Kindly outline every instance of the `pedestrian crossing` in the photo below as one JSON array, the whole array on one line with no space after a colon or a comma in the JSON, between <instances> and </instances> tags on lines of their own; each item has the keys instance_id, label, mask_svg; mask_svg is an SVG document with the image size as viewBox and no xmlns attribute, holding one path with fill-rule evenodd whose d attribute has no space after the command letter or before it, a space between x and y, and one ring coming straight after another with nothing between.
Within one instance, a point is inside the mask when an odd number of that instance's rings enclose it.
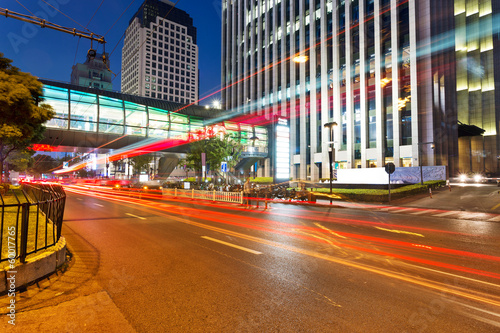
<instances>
[{"instance_id":1,"label":"pedestrian crossing","mask_svg":"<svg viewBox=\"0 0 500 333\"><path fill-rule=\"evenodd\" d=\"M377 209L376 207L366 207L363 209L376 210L393 214L397 214L417 216L425 216L451 219L472 220L494 222L500 222L500 215L496 214L479 212L461 211L446 211L435 209L431 209L415 208L403 207L392 206L388 207L381 207Z\"/></svg>"}]
</instances>

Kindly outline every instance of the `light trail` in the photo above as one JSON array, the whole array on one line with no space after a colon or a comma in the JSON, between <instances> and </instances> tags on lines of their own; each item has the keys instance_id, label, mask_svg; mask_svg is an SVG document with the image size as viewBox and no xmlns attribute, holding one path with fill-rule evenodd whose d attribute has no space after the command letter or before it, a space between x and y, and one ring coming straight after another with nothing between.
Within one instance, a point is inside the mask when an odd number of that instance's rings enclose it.
<instances>
[{"instance_id":1,"label":"light trail","mask_svg":"<svg viewBox=\"0 0 500 333\"><path fill-rule=\"evenodd\" d=\"M493 256L469 252L438 247L430 247L423 244L417 244L382 238L342 232L335 233L348 240L335 244L342 247L386 257L387 256L405 261L413 262L452 270L496 279L500 279L500 274L467 267L459 266L433 260L419 258L412 256L394 253L361 246L357 244L375 243L381 246L388 247L394 247L398 250L411 251L416 251L417 254L427 253L435 255L448 255L453 258L457 256L487 261L500 262L500 258ZM194 208L188 209L176 206L163 204L160 208L157 203L134 199L132 203L139 205L143 207L177 215L182 215L188 218L194 218L226 225L230 225L245 228L261 231L272 234L277 234L309 241L328 243L327 240L309 236L300 235L290 231L290 228L303 231L318 232L325 234L332 232L321 228L293 225L286 223L273 221L252 217L244 217L228 213L209 211ZM113 195L104 195L101 193L93 195L101 199L106 199L128 203L132 202ZM279 227L284 229L282 230L272 229L271 227ZM77 191L77 193L89 195L82 191ZM235 220L242 220L243 218L244 222L236 222Z\"/></svg>"},{"instance_id":2,"label":"light trail","mask_svg":"<svg viewBox=\"0 0 500 333\"><path fill-rule=\"evenodd\" d=\"M169 219L231 236L274 247L316 258L339 264L379 275L388 277L405 282L435 290L447 295L453 295L485 304L500 307L500 298L479 292L475 292L458 287L452 287L448 286L422 278L409 276L403 273L394 272L360 263L354 262L347 260L284 244L269 240L236 232L202 223L192 221L183 217L176 215L163 214L161 211L156 213ZM125 204L130 204L120 198L115 201L121 201ZM475 280L465 277L470 281L476 281L480 283L484 281ZM144 205L146 209L155 208ZM491 286L498 288L500 286L496 284Z\"/></svg>"}]
</instances>

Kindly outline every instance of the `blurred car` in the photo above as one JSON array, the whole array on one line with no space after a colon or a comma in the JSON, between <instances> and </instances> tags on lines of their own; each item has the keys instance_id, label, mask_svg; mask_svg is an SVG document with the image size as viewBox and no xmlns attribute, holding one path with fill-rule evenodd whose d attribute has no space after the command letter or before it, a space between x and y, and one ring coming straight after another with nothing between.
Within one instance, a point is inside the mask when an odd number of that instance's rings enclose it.
<instances>
[{"instance_id":1,"label":"blurred car","mask_svg":"<svg viewBox=\"0 0 500 333\"><path fill-rule=\"evenodd\" d=\"M161 190L163 187L161 183L157 181L152 181L154 180L150 181L147 181L135 183L132 187L135 188L147 190Z\"/></svg>"},{"instance_id":2,"label":"blurred car","mask_svg":"<svg viewBox=\"0 0 500 333\"><path fill-rule=\"evenodd\" d=\"M463 183L485 183L489 182L490 178L485 177L483 174L479 173L473 173L475 174L469 173L463 173L458 175L457 180L458 182Z\"/></svg>"}]
</instances>

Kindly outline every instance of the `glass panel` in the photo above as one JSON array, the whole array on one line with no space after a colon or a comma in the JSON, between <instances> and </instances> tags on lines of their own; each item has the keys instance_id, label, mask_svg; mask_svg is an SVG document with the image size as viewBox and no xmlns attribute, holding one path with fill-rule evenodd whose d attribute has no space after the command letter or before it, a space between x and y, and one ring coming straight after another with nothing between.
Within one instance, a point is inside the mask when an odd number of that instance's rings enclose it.
<instances>
[{"instance_id":1,"label":"glass panel","mask_svg":"<svg viewBox=\"0 0 500 333\"><path fill-rule=\"evenodd\" d=\"M171 113L171 119L172 123L178 123L187 124L188 122L188 118L187 116L175 113Z\"/></svg>"},{"instance_id":2,"label":"glass panel","mask_svg":"<svg viewBox=\"0 0 500 333\"><path fill-rule=\"evenodd\" d=\"M160 137L167 138L168 136L168 130L164 130L160 129L150 128L149 131L149 137Z\"/></svg>"},{"instance_id":3,"label":"glass panel","mask_svg":"<svg viewBox=\"0 0 500 333\"><path fill-rule=\"evenodd\" d=\"M68 120L64 119L54 118L43 124L48 128L56 128L67 129L68 127Z\"/></svg>"},{"instance_id":4,"label":"glass panel","mask_svg":"<svg viewBox=\"0 0 500 333\"><path fill-rule=\"evenodd\" d=\"M149 112L149 117L151 122L152 119L157 120L169 122L168 111L156 108L150 107L148 108Z\"/></svg>"},{"instance_id":5,"label":"glass panel","mask_svg":"<svg viewBox=\"0 0 500 333\"><path fill-rule=\"evenodd\" d=\"M146 127L139 127L127 126L126 129L126 134L128 135L145 136L146 136Z\"/></svg>"},{"instance_id":6,"label":"glass panel","mask_svg":"<svg viewBox=\"0 0 500 333\"><path fill-rule=\"evenodd\" d=\"M80 130L84 131L95 132L96 130L96 123L94 122L89 122L72 120L70 122L70 129L75 130Z\"/></svg>"},{"instance_id":7,"label":"glass panel","mask_svg":"<svg viewBox=\"0 0 500 333\"><path fill-rule=\"evenodd\" d=\"M169 126L169 123L164 121L162 121L150 120L149 127L150 131L156 129L168 130Z\"/></svg>"},{"instance_id":8,"label":"glass panel","mask_svg":"<svg viewBox=\"0 0 500 333\"><path fill-rule=\"evenodd\" d=\"M69 111L68 98L68 90L63 88L48 86L46 84L43 88L43 92L45 100L42 102L51 105L56 113L55 117L67 119Z\"/></svg>"},{"instance_id":9,"label":"glass panel","mask_svg":"<svg viewBox=\"0 0 500 333\"><path fill-rule=\"evenodd\" d=\"M121 125L107 124L100 123L99 126L99 132L102 133L106 133L123 134L123 129L125 128Z\"/></svg>"},{"instance_id":10,"label":"glass panel","mask_svg":"<svg viewBox=\"0 0 500 333\"><path fill-rule=\"evenodd\" d=\"M142 127L147 128L147 114L145 106L129 102L125 102L126 124L129 126ZM129 131L127 128L127 133L130 134Z\"/></svg>"},{"instance_id":11,"label":"glass panel","mask_svg":"<svg viewBox=\"0 0 500 333\"><path fill-rule=\"evenodd\" d=\"M185 133L187 133L189 128L187 124L180 124L172 123L171 126L171 130L174 131L181 131Z\"/></svg>"},{"instance_id":12,"label":"glass panel","mask_svg":"<svg viewBox=\"0 0 500 333\"><path fill-rule=\"evenodd\" d=\"M99 96L99 122L102 123L118 124L123 125L124 120L123 118L124 116L123 105L121 100L111 98L102 96Z\"/></svg>"},{"instance_id":13,"label":"glass panel","mask_svg":"<svg viewBox=\"0 0 500 333\"><path fill-rule=\"evenodd\" d=\"M82 92L74 91L70 91L70 99L71 97L70 106L70 129L82 130L89 131L96 131L95 123L97 119L97 96L94 94L90 94Z\"/></svg>"},{"instance_id":14,"label":"glass panel","mask_svg":"<svg viewBox=\"0 0 500 333\"><path fill-rule=\"evenodd\" d=\"M188 140L188 134L184 132L171 131L170 135L170 139L171 138L179 139Z\"/></svg>"}]
</instances>

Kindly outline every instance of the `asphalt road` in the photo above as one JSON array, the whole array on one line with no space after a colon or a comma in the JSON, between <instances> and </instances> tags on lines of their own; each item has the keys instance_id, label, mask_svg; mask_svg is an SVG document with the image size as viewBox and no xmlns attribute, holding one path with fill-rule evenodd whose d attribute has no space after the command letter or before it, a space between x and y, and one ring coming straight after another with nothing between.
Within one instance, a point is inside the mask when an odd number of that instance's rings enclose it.
<instances>
[{"instance_id":1,"label":"asphalt road","mask_svg":"<svg viewBox=\"0 0 500 333\"><path fill-rule=\"evenodd\" d=\"M460 219L409 209L395 214L389 210L338 208L273 204L269 209L195 201L141 199L78 190L68 193L63 232L74 255L62 293L51 287L26 297L21 312L41 309L67 302L77 297L105 294L110 300L106 305L110 312L138 332L491 332L500 331L500 222L484 220ZM87 309L89 327L95 327L96 317L103 321L98 304ZM66 331L79 331L79 327L67 322ZM104 319L102 332L114 331Z\"/></svg>"}]
</instances>

